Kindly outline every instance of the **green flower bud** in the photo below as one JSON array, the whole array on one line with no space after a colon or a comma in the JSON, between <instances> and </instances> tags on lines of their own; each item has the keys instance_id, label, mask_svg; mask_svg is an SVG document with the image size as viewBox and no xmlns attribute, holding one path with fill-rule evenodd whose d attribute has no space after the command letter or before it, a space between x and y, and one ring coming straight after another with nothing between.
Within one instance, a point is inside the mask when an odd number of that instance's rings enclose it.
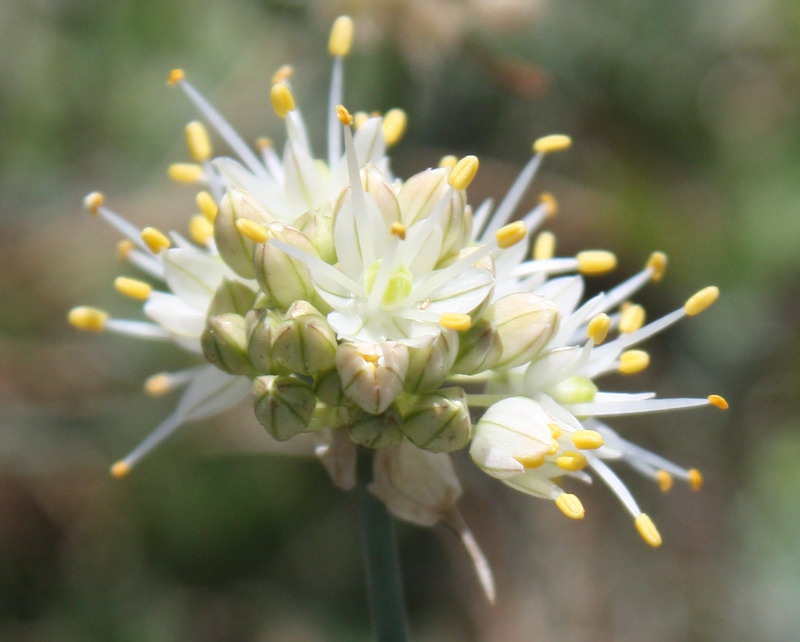
<instances>
[{"instance_id":1,"label":"green flower bud","mask_svg":"<svg viewBox=\"0 0 800 642\"><path fill-rule=\"evenodd\" d=\"M442 329L441 333L430 343L420 346L408 346L409 363L404 385L407 392L418 393L425 393L434 391L449 377L452 367L458 354L459 342L458 333L452 330Z\"/></svg>"},{"instance_id":2,"label":"green flower bud","mask_svg":"<svg viewBox=\"0 0 800 642\"><path fill-rule=\"evenodd\" d=\"M309 277L307 268L301 262L268 243L256 244L253 253L253 268L255 277L261 287L276 307L287 309L294 301L315 297L315 291ZM310 240L301 232L294 228L273 223L269 228L270 236L295 247L310 255L316 256L316 251Z\"/></svg>"},{"instance_id":3,"label":"green flower bud","mask_svg":"<svg viewBox=\"0 0 800 642\"><path fill-rule=\"evenodd\" d=\"M497 332L491 323L485 320L481 320L459 336L459 354L452 368L453 373L470 375L479 373L492 367L502 353L502 349Z\"/></svg>"},{"instance_id":4,"label":"green flower bud","mask_svg":"<svg viewBox=\"0 0 800 642\"><path fill-rule=\"evenodd\" d=\"M280 314L267 309L251 311L247 317L249 331L248 336L248 356L256 372L262 374L288 374L285 368L275 359L272 346L276 329L283 319Z\"/></svg>"},{"instance_id":5,"label":"green flower bud","mask_svg":"<svg viewBox=\"0 0 800 642\"><path fill-rule=\"evenodd\" d=\"M256 298L256 294L250 287L238 280L224 279L216 291L209 306L207 314L210 316L227 313L233 313L244 316L252 309Z\"/></svg>"},{"instance_id":6,"label":"green flower bud","mask_svg":"<svg viewBox=\"0 0 800 642\"><path fill-rule=\"evenodd\" d=\"M311 242L320 258L330 264L336 264L336 253L333 234L332 204L326 203L319 208L306 212L293 222L293 226L303 233Z\"/></svg>"},{"instance_id":7,"label":"green flower bud","mask_svg":"<svg viewBox=\"0 0 800 642\"><path fill-rule=\"evenodd\" d=\"M435 452L451 452L465 447L469 442L472 426L465 392L458 387L443 389L420 398L411 412L405 415L402 427L403 433L418 447Z\"/></svg>"},{"instance_id":8,"label":"green flower bud","mask_svg":"<svg viewBox=\"0 0 800 642\"><path fill-rule=\"evenodd\" d=\"M292 372L308 375L313 375L334 369L337 346L336 335L328 324L326 319L316 308L306 301L295 301L287 310L284 320L275 328L272 343L272 356L280 363Z\"/></svg>"},{"instance_id":9,"label":"green flower bud","mask_svg":"<svg viewBox=\"0 0 800 642\"><path fill-rule=\"evenodd\" d=\"M393 342L371 344L346 342L339 345L336 355L336 367L339 373L344 393L361 408L367 412L376 415L386 410L403 389L403 383L408 365L408 351L405 345Z\"/></svg>"},{"instance_id":10,"label":"green flower bud","mask_svg":"<svg viewBox=\"0 0 800 642\"><path fill-rule=\"evenodd\" d=\"M538 295L526 292L519 292L504 296L492 303L485 315L493 324L497 332L502 351L496 362L490 367L495 368L509 369L531 361L544 347L552 336L558 323L558 309L553 303Z\"/></svg>"},{"instance_id":11,"label":"green flower bud","mask_svg":"<svg viewBox=\"0 0 800 642\"><path fill-rule=\"evenodd\" d=\"M362 411L357 413L350 427L350 438L357 444L373 449L380 449L390 447L400 443L403 437L400 425L400 419L391 409L377 416L366 413Z\"/></svg>"},{"instance_id":12,"label":"green flower bud","mask_svg":"<svg viewBox=\"0 0 800 642\"><path fill-rule=\"evenodd\" d=\"M230 374L251 376L253 372L253 366L248 356L248 345L245 319L240 315L229 313L212 316L207 319L206 326L201 336L201 344L205 358L217 367Z\"/></svg>"},{"instance_id":13,"label":"green flower bud","mask_svg":"<svg viewBox=\"0 0 800 642\"><path fill-rule=\"evenodd\" d=\"M246 218L265 225L269 220L269 216L248 193L236 188L229 188L222 200L214 224L214 236L219 253L227 265L243 278L254 278L254 273L252 261L254 242L244 237L236 227L236 221L240 218Z\"/></svg>"},{"instance_id":14,"label":"green flower bud","mask_svg":"<svg viewBox=\"0 0 800 642\"><path fill-rule=\"evenodd\" d=\"M291 376L279 375L256 377L253 382L254 409L256 418L272 437L280 441L285 441L306 430L313 415L316 405L316 398L314 392L309 385L297 378Z\"/></svg>"},{"instance_id":15,"label":"green flower bud","mask_svg":"<svg viewBox=\"0 0 800 642\"><path fill-rule=\"evenodd\" d=\"M342 387L338 371L332 370L321 375L317 380L315 389L318 397L321 401L330 406L337 407L342 406L346 400Z\"/></svg>"},{"instance_id":16,"label":"green flower bud","mask_svg":"<svg viewBox=\"0 0 800 642\"><path fill-rule=\"evenodd\" d=\"M562 380L554 386L548 391L555 400L561 404L566 404L585 403L593 401L598 389L592 380L583 376L573 376Z\"/></svg>"}]
</instances>

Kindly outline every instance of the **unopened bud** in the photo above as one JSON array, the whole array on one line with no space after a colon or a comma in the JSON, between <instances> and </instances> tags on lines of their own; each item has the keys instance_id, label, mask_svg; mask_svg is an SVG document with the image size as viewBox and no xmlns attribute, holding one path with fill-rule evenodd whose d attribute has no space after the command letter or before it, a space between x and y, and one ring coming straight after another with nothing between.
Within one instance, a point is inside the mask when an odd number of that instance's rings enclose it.
<instances>
[{"instance_id":1,"label":"unopened bud","mask_svg":"<svg viewBox=\"0 0 800 642\"><path fill-rule=\"evenodd\" d=\"M282 319L278 313L265 309L253 311L247 317L249 324L248 347L248 356L256 372L262 374L281 374L286 373L285 368L275 359L272 346L277 326L281 323Z\"/></svg>"},{"instance_id":2,"label":"unopened bud","mask_svg":"<svg viewBox=\"0 0 800 642\"><path fill-rule=\"evenodd\" d=\"M401 431L418 447L435 452L451 452L465 447L469 442L472 427L466 395L461 387L452 387L439 390L418 400L411 411L405 415Z\"/></svg>"},{"instance_id":3,"label":"unopened bud","mask_svg":"<svg viewBox=\"0 0 800 642\"><path fill-rule=\"evenodd\" d=\"M312 244L317 255L326 263L335 264L337 260L333 232L332 206L326 202L322 207L306 212L294 221L293 225L306 236Z\"/></svg>"},{"instance_id":4,"label":"unopened bud","mask_svg":"<svg viewBox=\"0 0 800 642\"><path fill-rule=\"evenodd\" d=\"M316 398L314 392L308 384L294 377L281 375L282 376L262 376L254 378L253 391L255 416L271 436L280 441L285 441L306 430L313 415L316 405Z\"/></svg>"},{"instance_id":5,"label":"unopened bud","mask_svg":"<svg viewBox=\"0 0 800 642\"><path fill-rule=\"evenodd\" d=\"M306 301L297 301L289 307L282 323L275 328L272 346L273 356L276 360L292 372L307 375L313 375L331 370L335 367L335 358L337 347L336 335L328 324L326 319L316 308Z\"/></svg>"},{"instance_id":6,"label":"unopened bud","mask_svg":"<svg viewBox=\"0 0 800 642\"><path fill-rule=\"evenodd\" d=\"M315 291L309 277L307 268L301 262L268 243L255 245L253 256L253 264L256 280L278 308L286 309L295 301L312 297ZM294 228L275 225L270 230L270 236L295 247L308 254L315 256L316 252L310 241L300 232Z\"/></svg>"},{"instance_id":7,"label":"unopened bud","mask_svg":"<svg viewBox=\"0 0 800 642\"><path fill-rule=\"evenodd\" d=\"M359 411L350 427L350 437L355 443L365 447L377 450L394 446L402 440L403 436L400 426L400 420L395 413L390 410L377 416Z\"/></svg>"},{"instance_id":8,"label":"unopened bud","mask_svg":"<svg viewBox=\"0 0 800 642\"><path fill-rule=\"evenodd\" d=\"M209 362L226 372L237 375L252 375L253 367L248 356L248 343L245 319L240 315L228 313L212 316L207 319L206 326L201 336L201 344L204 355Z\"/></svg>"},{"instance_id":9,"label":"unopened bud","mask_svg":"<svg viewBox=\"0 0 800 642\"><path fill-rule=\"evenodd\" d=\"M591 379L583 376L573 376L562 380L555 387L549 391L551 395L558 403L563 404L586 403L593 401L598 389Z\"/></svg>"},{"instance_id":10,"label":"unopened bud","mask_svg":"<svg viewBox=\"0 0 800 642\"><path fill-rule=\"evenodd\" d=\"M551 338L558 322L558 309L553 303L538 295L525 292L508 294L491 304L487 312L487 318L491 320L497 332L502 351L497 361L491 367L506 369L515 367L530 361L538 354Z\"/></svg>"},{"instance_id":11,"label":"unopened bud","mask_svg":"<svg viewBox=\"0 0 800 642\"><path fill-rule=\"evenodd\" d=\"M224 279L215 292L208 309L207 315L210 316L227 313L232 313L244 316L251 310L256 298L256 294L252 289L242 282L238 280L228 279Z\"/></svg>"},{"instance_id":12,"label":"unopened bud","mask_svg":"<svg viewBox=\"0 0 800 642\"><path fill-rule=\"evenodd\" d=\"M336 355L336 366L340 376L344 393L354 402L365 411L376 415L386 410L403 390L403 383L408 365L408 350L404 344L389 342L377 344L355 343L346 342L339 345Z\"/></svg>"},{"instance_id":13,"label":"unopened bud","mask_svg":"<svg viewBox=\"0 0 800 642\"><path fill-rule=\"evenodd\" d=\"M236 221L241 218L248 219L264 225L268 222L268 215L249 194L239 189L231 188L226 193L222 200L214 222L215 240L219 253L227 265L243 278L254 278L253 260L254 242L244 237L236 226Z\"/></svg>"},{"instance_id":14,"label":"unopened bud","mask_svg":"<svg viewBox=\"0 0 800 642\"><path fill-rule=\"evenodd\" d=\"M497 361L502 353L502 348L497 331L489 321L483 320L459 336L459 354L452 368L453 374L476 374L492 367Z\"/></svg>"},{"instance_id":15,"label":"unopened bud","mask_svg":"<svg viewBox=\"0 0 800 642\"><path fill-rule=\"evenodd\" d=\"M316 379L316 385L315 390L318 398L324 403L332 407L340 407L344 404L345 399L338 371L332 370L323 374Z\"/></svg>"},{"instance_id":16,"label":"unopened bud","mask_svg":"<svg viewBox=\"0 0 800 642\"><path fill-rule=\"evenodd\" d=\"M458 332L443 329L432 342L419 346L409 346L408 350L409 362L404 385L406 392L419 393L425 393L434 391L449 377L453 365L458 354L459 341Z\"/></svg>"}]
</instances>

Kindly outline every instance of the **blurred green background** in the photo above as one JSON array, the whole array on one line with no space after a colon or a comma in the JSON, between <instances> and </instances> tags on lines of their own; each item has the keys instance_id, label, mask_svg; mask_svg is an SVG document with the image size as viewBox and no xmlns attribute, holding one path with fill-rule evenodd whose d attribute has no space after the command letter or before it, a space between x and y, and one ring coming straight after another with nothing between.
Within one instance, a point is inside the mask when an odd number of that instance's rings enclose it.
<instances>
[{"instance_id":1,"label":"blurred green background","mask_svg":"<svg viewBox=\"0 0 800 642\"><path fill-rule=\"evenodd\" d=\"M494 609L485 605L459 542L446 530L402 527L399 536L414 640L623 640L790 640L800 631L800 432L798 424L800 189L800 5L794 0L724 0L380 2L247 2L6 0L0 7L0 226L0 638L11 641L56 640L344 641L369 639L354 498L335 489L317 462L265 453L247 408L184 429L122 482L109 478L107 469L170 411L173 400L145 398L140 381L153 372L187 364L180 351L75 332L64 323L67 310L79 303L99 304L125 316L137 311L111 288L112 277L126 270L115 260L115 234L81 212L83 194L101 188L113 207L138 224L181 229L194 208L191 188L168 183L164 169L184 157L182 125L196 113L165 81L167 70L180 65L248 139L282 132L267 100L270 76L283 62L295 65L295 91L320 150L329 70L325 44L331 19L345 10L356 18L356 47L346 66L347 104L356 110L402 107L410 114L409 132L394 154L393 168L402 177L434 164L445 153L480 155L481 169L470 200L504 194L537 136L557 131L573 135L574 149L549 161L534 190L554 191L563 207L551 224L563 255L588 247L608 247L621 257L618 272L593 284L604 288L637 269L654 248L669 253L668 277L637 296L654 318L673 309L698 288L717 283L724 295L711 310L649 343L654 366L634 381L608 379L609 389L656 389L665 396L724 394L733 409L616 422L625 435L705 474L706 485L698 495L677 487L668 497L634 475L623 476L665 536L657 552L642 544L628 516L600 485L580 491L588 514L580 524L564 519L551 505L516 494L455 457L466 490L461 507L495 569L500 596Z\"/></svg>"}]
</instances>

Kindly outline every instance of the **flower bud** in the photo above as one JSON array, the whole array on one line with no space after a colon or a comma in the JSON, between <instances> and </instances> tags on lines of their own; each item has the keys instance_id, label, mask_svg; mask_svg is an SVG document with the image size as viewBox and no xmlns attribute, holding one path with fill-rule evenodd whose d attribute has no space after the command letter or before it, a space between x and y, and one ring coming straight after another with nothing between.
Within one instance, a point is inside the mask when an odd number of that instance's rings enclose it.
<instances>
[{"instance_id":1,"label":"flower bud","mask_svg":"<svg viewBox=\"0 0 800 642\"><path fill-rule=\"evenodd\" d=\"M243 278L253 278L254 274L252 259L254 242L244 237L236 227L236 221L240 218L248 219L265 225L269 219L267 214L248 193L236 188L229 188L222 200L214 224L214 236L219 253L227 265Z\"/></svg>"},{"instance_id":2,"label":"flower bud","mask_svg":"<svg viewBox=\"0 0 800 642\"><path fill-rule=\"evenodd\" d=\"M296 300L312 298L316 293L310 280L307 268L301 262L268 243L255 245L253 252L253 270L258 283L276 307L287 308ZM316 252L310 240L301 232L291 227L276 224L271 226L269 230L270 236L295 247L312 256L316 256Z\"/></svg>"},{"instance_id":3,"label":"flower bud","mask_svg":"<svg viewBox=\"0 0 800 642\"><path fill-rule=\"evenodd\" d=\"M344 342L338 346L336 357L336 366L340 376L344 393L366 412L377 415L386 410L403 390L403 383L408 365L408 351L405 345L394 342L373 344Z\"/></svg>"},{"instance_id":4,"label":"flower bud","mask_svg":"<svg viewBox=\"0 0 800 642\"><path fill-rule=\"evenodd\" d=\"M538 403L527 397L512 397L501 400L489 407L474 428L470 454L474 462L488 474L500 479L507 479L524 473L526 469L541 465L553 442L552 434L548 424L554 423L554 419Z\"/></svg>"},{"instance_id":5,"label":"flower bud","mask_svg":"<svg viewBox=\"0 0 800 642\"><path fill-rule=\"evenodd\" d=\"M585 403L593 401L598 388L590 378L576 375L576 376L567 377L548 389L549 394L560 404L564 404Z\"/></svg>"},{"instance_id":6,"label":"flower bud","mask_svg":"<svg viewBox=\"0 0 800 642\"><path fill-rule=\"evenodd\" d=\"M453 374L476 374L489 368L496 363L502 352L502 348L497 331L489 321L481 320L459 336L459 354L452 368Z\"/></svg>"},{"instance_id":7,"label":"flower bud","mask_svg":"<svg viewBox=\"0 0 800 642\"><path fill-rule=\"evenodd\" d=\"M441 333L431 342L418 346L408 346L409 362L404 384L406 392L419 393L432 392L438 388L448 377L458 354L459 342L458 333L452 330L442 329Z\"/></svg>"},{"instance_id":8,"label":"flower bud","mask_svg":"<svg viewBox=\"0 0 800 642\"><path fill-rule=\"evenodd\" d=\"M277 313L266 309L252 311L247 318L249 331L248 338L248 356L256 372L263 374L288 374L283 366L275 359L272 346L277 326L281 323L282 317Z\"/></svg>"},{"instance_id":9,"label":"flower bud","mask_svg":"<svg viewBox=\"0 0 800 642\"><path fill-rule=\"evenodd\" d=\"M256 294L252 289L240 281L229 279L224 279L217 289L209 305L207 315L210 316L227 313L232 313L244 316L251 310L255 302Z\"/></svg>"},{"instance_id":10,"label":"flower bud","mask_svg":"<svg viewBox=\"0 0 800 642\"><path fill-rule=\"evenodd\" d=\"M451 452L465 447L469 442L472 427L466 395L460 386L442 389L420 398L411 411L405 415L402 427L403 432L417 447L434 452Z\"/></svg>"},{"instance_id":11,"label":"flower bud","mask_svg":"<svg viewBox=\"0 0 800 642\"><path fill-rule=\"evenodd\" d=\"M359 411L354 418L353 422L350 426L350 438L357 444L372 449L382 449L397 445L404 438L400 426L400 420L395 412L389 410L378 415L374 415Z\"/></svg>"},{"instance_id":12,"label":"flower bud","mask_svg":"<svg viewBox=\"0 0 800 642\"><path fill-rule=\"evenodd\" d=\"M323 315L307 301L295 301L288 309L283 321L275 328L272 343L272 357L292 372L307 375L313 375L334 369L337 346L336 336Z\"/></svg>"},{"instance_id":13,"label":"flower bud","mask_svg":"<svg viewBox=\"0 0 800 642\"><path fill-rule=\"evenodd\" d=\"M315 388L317 396L323 403L333 407L341 407L345 402L345 398L338 371L332 370L323 374L317 379Z\"/></svg>"},{"instance_id":14,"label":"flower bud","mask_svg":"<svg viewBox=\"0 0 800 642\"><path fill-rule=\"evenodd\" d=\"M374 479L368 486L369 491L383 502L394 517L423 526L432 526L450 512L461 494L461 488L448 454L427 452L404 440L396 447L376 451L373 465Z\"/></svg>"},{"instance_id":15,"label":"flower bud","mask_svg":"<svg viewBox=\"0 0 800 642\"><path fill-rule=\"evenodd\" d=\"M280 441L285 441L306 430L316 408L316 398L314 392L308 384L293 376L279 375L256 377L253 382L254 409L256 418L272 437Z\"/></svg>"},{"instance_id":16,"label":"flower bud","mask_svg":"<svg viewBox=\"0 0 800 642\"><path fill-rule=\"evenodd\" d=\"M504 296L492 303L485 315L493 324L497 332L502 351L496 362L490 366L496 368L509 369L530 361L542 350L552 336L558 323L558 309L553 303L538 295L526 292L518 292Z\"/></svg>"},{"instance_id":17,"label":"flower bud","mask_svg":"<svg viewBox=\"0 0 800 642\"><path fill-rule=\"evenodd\" d=\"M201 344L204 355L208 361L226 372L236 375L252 375L253 367L248 356L248 344L245 318L236 314L228 313L212 316L207 319L206 326L201 336Z\"/></svg>"},{"instance_id":18,"label":"flower bud","mask_svg":"<svg viewBox=\"0 0 800 642\"><path fill-rule=\"evenodd\" d=\"M293 226L303 233L311 242L318 256L327 263L336 264L336 253L333 232L333 224L332 207L328 202L316 209L306 212L294 221Z\"/></svg>"}]
</instances>

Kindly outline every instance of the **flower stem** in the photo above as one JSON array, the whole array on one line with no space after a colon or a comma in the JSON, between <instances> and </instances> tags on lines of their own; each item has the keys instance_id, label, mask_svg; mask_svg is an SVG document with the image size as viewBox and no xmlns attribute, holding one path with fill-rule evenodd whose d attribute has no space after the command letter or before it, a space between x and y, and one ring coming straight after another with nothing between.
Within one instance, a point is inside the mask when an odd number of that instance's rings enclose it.
<instances>
[{"instance_id":1,"label":"flower stem","mask_svg":"<svg viewBox=\"0 0 800 642\"><path fill-rule=\"evenodd\" d=\"M366 569L368 598L374 634L377 642L406 642L407 638L404 601L393 520L383 503L367 491L367 485L372 479L372 451L360 450L358 462L358 498L360 513L359 521Z\"/></svg>"}]
</instances>

